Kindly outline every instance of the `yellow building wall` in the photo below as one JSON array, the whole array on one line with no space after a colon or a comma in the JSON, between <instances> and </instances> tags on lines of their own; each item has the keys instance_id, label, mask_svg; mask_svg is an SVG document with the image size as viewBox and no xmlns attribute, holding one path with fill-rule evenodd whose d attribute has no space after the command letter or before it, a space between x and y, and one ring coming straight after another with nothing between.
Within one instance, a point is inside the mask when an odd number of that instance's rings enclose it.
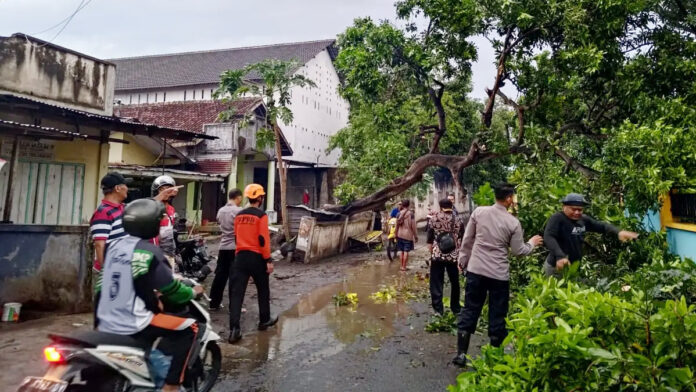
<instances>
[{"instance_id":1,"label":"yellow building wall","mask_svg":"<svg viewBox=\"0 0 696 392\"><path fill-rule=\"evenodd\" d=\"M55 162L78 163L84 164L85 171L81 223L87 224L98 204L101 199L100 182L101 178L108 171L107 160L109 152L109 144L100 145L99 141L83 140L74 140L72 141L59 141L55 142Z\"/></svg>"},{"instance_id":2,"label":"yellow building wall","mask_svg":"<svg viewBox=\"0 0 696 392\"><path fill-rule=\"evenodd\" d=\"M111 147L108 162L110 163L149 166L153 165L156 161L158 157L137 143L131 135L120 133L115 133L110 137L123 140L130 142L129 144L115 143L110 143Z\"/></svg>"}]
</instances>

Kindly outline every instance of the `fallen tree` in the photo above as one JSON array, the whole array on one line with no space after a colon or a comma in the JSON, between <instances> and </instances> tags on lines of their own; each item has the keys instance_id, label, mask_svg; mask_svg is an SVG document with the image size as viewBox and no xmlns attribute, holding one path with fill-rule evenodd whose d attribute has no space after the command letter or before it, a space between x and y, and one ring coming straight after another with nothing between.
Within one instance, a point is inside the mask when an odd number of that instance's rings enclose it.
<instances>
[{"instance_id":1,"label":"fallen tree","mask_svg":"<svg viewBox=\"0 0 696 392\"><path fill-rule=\"evenodd\" d=\"M565 172L574 171L590 182L598 181L619 199L627 192L626 176L602 163L622 160L618 136L624 137L628 124L674 124L681 127L678 116L664 116L666 106L695 103L693 85L694 67L693 9L682 9L671 1L637 2L626 0L606 4L589 1L556 0L551 7L547 2L524 0L512 3L503 1L406 0L397 2L397 13L407 24L403 31L386 22L375 23L368 18L359 19L338 38L340 52L335 62L344 82L340 94L351 103L351 124L332 140L332 146L343 150L342 165L347 171L352 192L342 199L346 204L329 208L334 212L351 213L379 208L420 181L430 167L448 168L458 186L463 169L509 156L516 167L541 167L540 162L558 161ZM486 36L496 50L495 78L484 103L475 104L467 96L477 49L469 39ZM652 191L639 199L640 208L656 204L658 195ZM493 117L503 104L511 112L496 125ZM511 83L521 98L511 99L501 89ZM480 117L476 124L472 119L470 105L477 105ZM425 19L427 27L419 29L415 18ZM682 167L689 164L681 161L672 164ZM606 156L606 151L612 151L618 156Z\"/></svg>"}]
</instances>

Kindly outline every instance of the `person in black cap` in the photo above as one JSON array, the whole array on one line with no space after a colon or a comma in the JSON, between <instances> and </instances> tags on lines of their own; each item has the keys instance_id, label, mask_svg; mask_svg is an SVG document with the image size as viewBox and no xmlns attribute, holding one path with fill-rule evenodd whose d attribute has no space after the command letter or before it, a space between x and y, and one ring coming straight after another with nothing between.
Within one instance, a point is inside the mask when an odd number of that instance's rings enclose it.
<instances>
[{"instance_id":1,"label":"person in black cap","mask_svg":"<svg viewBox=\"0 0 696 392\"><path fill-rule=\"evenodd\" d=\"M118 172L110 172L101 179L101 187L104 197L102 201L94 213L90 221L90 233L94 242L95 256L93 267L96 273L100 273L103 264L106 245L114 240L122 237L126 235L123 229L121 218L124 207L123 203L126 199L128 195L128 185L132 182L132 178L126 178Z\"/></svg>"},{"instance_id":2,"label":"person in black cap","mask_svg":"<svg viewBox=\"0 0 696 392\"><path fill-rule=\"evenodd\" d=\"M624 241L635 240L638 236L637 232L623 231L608 223L599 221L589 216L584 214L584 208L589 205L584 196L576 193L570 193L562 200L563 210L551 216L546 226L544 234L544 243L549 251L544 270L547 276L554 276L558 277L565 266L582 258L583 254L583 241L585 232L610 233L618 236L619 240Z\"/></svg>"}]
</instances>

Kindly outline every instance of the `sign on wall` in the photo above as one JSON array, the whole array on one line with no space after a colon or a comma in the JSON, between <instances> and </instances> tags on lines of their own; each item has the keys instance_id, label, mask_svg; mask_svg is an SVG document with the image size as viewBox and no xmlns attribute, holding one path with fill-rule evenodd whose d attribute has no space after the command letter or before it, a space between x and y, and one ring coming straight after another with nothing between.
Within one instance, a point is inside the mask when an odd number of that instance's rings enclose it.
<instances>
[{"instance_id":1,"label":"sign on wall","mask_svg":"<svg viewBox=\"0 0 696 392\"><path fill-rule=\"evenodd\" d=\"M20 140L19 145L19 158L35 160L36 161L51 161L55 159L55 143L52 141ZM0 157L7 159L11 159L12 155L13 141L12 139L0 139Z\"/></svg>"}]
</instances>

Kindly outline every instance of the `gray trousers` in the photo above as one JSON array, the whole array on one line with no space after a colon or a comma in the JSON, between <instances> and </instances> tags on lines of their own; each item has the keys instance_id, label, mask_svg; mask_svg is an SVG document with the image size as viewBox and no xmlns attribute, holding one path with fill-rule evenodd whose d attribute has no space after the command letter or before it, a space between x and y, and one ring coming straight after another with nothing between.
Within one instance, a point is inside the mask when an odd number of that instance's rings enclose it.
<instances>
[{"instance_id":1,"label":"gray trousers","mask_svg":"<svg viewBox=\"0 0 696 392\"><path fill-rule=\"evenodd\" d=\"M546 261L544 261L544 272L547 277L553 276L554 277L558 278L562 278L562 273L558 271L557 271L556 267L551 265Z\"/></svg>"}]
</instances>

